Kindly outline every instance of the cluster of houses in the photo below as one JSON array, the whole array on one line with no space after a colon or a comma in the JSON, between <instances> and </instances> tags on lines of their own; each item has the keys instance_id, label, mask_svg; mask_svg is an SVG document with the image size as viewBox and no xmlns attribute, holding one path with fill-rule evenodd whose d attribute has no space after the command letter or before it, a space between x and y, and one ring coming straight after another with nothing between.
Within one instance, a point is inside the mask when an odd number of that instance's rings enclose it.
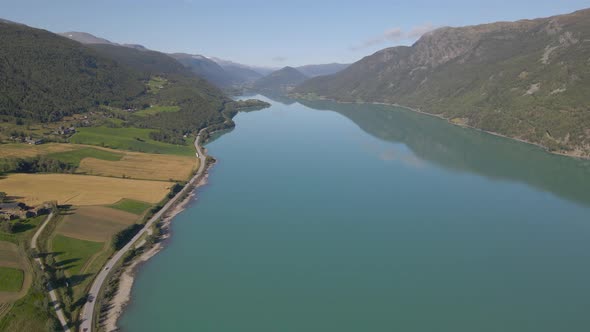
<instances>
[{"instance_id":1,"label":"cluster of houses","mask_svg":"<svg viewBox=\"0 0 590 332\"><path fill-rule=\"evenodd\" d=\"M26 137L25 140L25 142L31 145L38 145L43 143L44 142L43 139L28 137Z\"/></svg>"},{"instance_id":2,"label":"cluster of houses","mask_svg":"<svg viewBox=\"0 0 590 332\"><path fill-rule=\"evenodd\" d=\"M12 136L11 135L10 140L17 142L26 143L32 145L38 145L44 143L44 140L39 138L33 138L29 136L25 137L16 136Z\"/></svg>"},{"instance_id":3,"label":"cluster of houses","mask_svg":"<svg viewBox=\"0 0 590 332\"><path fill-rule=\"evenodd\" d=\"M72 135L75 133L76 133L76 131L75 127L67 127L61 126L54 131L54 134L67 136Z\"/></svg>"},{"instance_id":4,"label":"cluster of houses","mask_svg":"<svg viewBox=\"0 0 590 332\"><path fill-rule=\"evenodd\" d=\"M43 144L44 140L41 138L34 138L30 136L23 137L21 136L12 136L11 135L10 140L17 142L26 143L26 144L35 145ZM70 136L76 133L76 128L74 127L67 127L61 126L54 131L53 130L53 134L58 135L66 136Z\"/></svg>"},{"instance_id":5,"label":"cluster of houses","mask_svg":"<svg viewBox=\"0 0 590 332\"><path fill-rule=\"evenodd\" d=\"M0 220L6 220L25 219L43 215L49 214L51 210L51 204L45 203L35 207L28 207L26 204L17 202L12 202L10 203L0 203Z\"/></svg>"}]
</instances>

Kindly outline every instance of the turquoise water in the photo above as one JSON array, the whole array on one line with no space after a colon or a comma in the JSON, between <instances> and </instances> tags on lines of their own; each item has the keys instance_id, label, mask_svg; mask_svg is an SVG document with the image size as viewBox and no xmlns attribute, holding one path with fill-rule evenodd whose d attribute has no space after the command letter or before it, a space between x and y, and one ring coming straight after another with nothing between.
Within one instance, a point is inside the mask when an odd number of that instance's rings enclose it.
<instances>
[{"instance_id":1,"label":"turquoise water","mask_svg":"<svg viewBox=\"0 0 590 332\"><path fill-rule=\"evenodd\" d=\"M590 162L550 155L535 147L451 125L437 119L394 107L308 102L273 101L260 97L273 103L272 108L257 112L241 113L234 119L238 127L207 145L210 153L219 160L210 173L209 184L199 189L198 199L172 222L172 239L165 249L140 269L130 304L119 323L124 331L254 331L258 332L299 331L590 331Z\"/></svg>"}]
</instances>

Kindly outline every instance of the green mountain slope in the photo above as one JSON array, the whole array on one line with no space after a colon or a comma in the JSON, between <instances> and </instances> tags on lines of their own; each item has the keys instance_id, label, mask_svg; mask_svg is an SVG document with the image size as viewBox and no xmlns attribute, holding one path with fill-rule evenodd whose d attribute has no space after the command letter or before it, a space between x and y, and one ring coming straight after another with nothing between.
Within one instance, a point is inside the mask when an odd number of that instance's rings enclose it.
<instances>
[{"instance_id":1,"label":"green mountain slope","mask_svg":"<svg viewBox=\"0 0 590 332\"><path fill-rule=\"evenodd\" d=\"M98 43L83 45L77 42L46 31L15 24L0 23L0 41L3 46L0 51L0 119L8 124L0 128L6 138L9 132L14 130L15 117L29 119L27 123L58 121L66 115L94 111L92 120L87 126L115 125L109 119L116 118L119 126L159 129L151 135L153 139L170 143L185 144L184 135L193 132L210 125L231 125L228 115L237 107L219 89L197 76L188 68L166 54L139 48L113 44ZM22 121L16 120L16 129L27 130ZM172 106L176 112L158 112ZM135 115L144 109L149 110L144 116ZM47 134L35 132L38 137Z\"/></svg>"},{"instance_id":2,"label":"green mountain slope","mask_svg":"<svg viewBox=\"0 0 590 332\"><path fill-rule=\"evenodd\" d=\"M251 69L233 65L225 65L227 66L222 66L225 71L233 77L235 82L239 84L250 83L262 77L263 75Z\"/></svg>"},{"instance_id":3,"label":"green mountain slope","mask_svg":"<svg viewBox=\"0 0 590 332\"><path fill-rule=\"evenodd\" d=\"M43 30L31 28L23 25L0 22L0 78L0 114L42 121L56 120L70 114L77 113L99 104L122 104L145 92L145 87L137 73L113 61L78 43Z\"/></svg>"},{"instance_id":4,"label":"green mountain slope","mask_svg":"<svg viewBox=\"0 0 590 332\"><path fill-rule=\"evenodd\" d=\"M140 72L148 78L155 75L173 75L194 76L190 71L185 68L182 64L166 54L148 50L144 51L125 46L109 44L88 44L87 46L95 50L100 54L106 57L113 59L119 63Z\"/></svg>"},{"instance_id":5,"label":"green mountain slope","mask_svg":"<svg viewBox=\"0 0 590 332\"><path fill-rule=\"evenodd\" d=\"M88 33L75 31L71 31L58 34L62 36L73 40L78 42L82 44L105 44L118 45L106 39L98 37Z\"/></svg>"},{"instance_id":6,"label":"green mountain slope","mask_svg":"<svg viewBox=\"0 0 590 332\"><path fill-rule=\"evenodd\" d=\"M183 135L189 132L195 132L208 125L222 123L227 119L222 112L230 100L219 89L197 75L169 55L155 51L141 50L124 46L101 44L87 45L94 49L100 54L135 70L145 80L155 77L163 78L166 83L159 87L157 92L147 93L134 100L133 104L138 110L147 105L163 105L179 107L180 111L176 112L159 112L146 117L128 117L128 123L141 127L161 129L162 134L153 138L169 142L180 142Z\"/></svg>"},{"instance_id":7,"label":"green mountain slope","mask_svg":"<svg viewBox=\"0 0 590 332\"><path fill-rule=\"evenodd\" d=\"M312 77L331 75L336 73L348 67L351 64L329 63L331 64L326 64L306 65L295 68L305 75L311 78Z\"/></svg>"},{"instance_id":8,"label":"green mountain slope","mask_svg":"<svg viewBox=\"0 0 590 332\"><path fill-rule=\"evenodd\" d=\"M308 77L296 69L288 66L273 72L268 75L261 78L257 80L253 83L253 88L257 90L266 91L264 90L273 91L287 91L291 89L295 86L305 81Z\"/></svg>"},{"instance_id":9,"label":"green mountain slope","mask_svg":"<svg viewBox=\"0 0 590 332\"><path fill-rule=\"evenodd\" d=\"M581 156L590 156L590 10L583 10L570 14L541 19L496 23L458 28L441 28L425 35L410 47L402 46L385 49L363 59L337 74L310 79L295 89L296 93L307 98L321 97L350 102L377 102L401 104L444 117L456 123L470 126L539 144L556 151Z\"/></svg>"},{"instance_id":10,"label":"green mountain slope","mask_svg":"<svg viewBox=\"0 0 590 332\"><path fill-rule=\"evenodd\" d=\"M170 55L172 57L185 66L189 68L197 75L205 79L218 87L228 87L235 83L235 79L220 66L215 62L201 55L194 55L182 53L175 53Z\"/></svg>"}]
</instances>

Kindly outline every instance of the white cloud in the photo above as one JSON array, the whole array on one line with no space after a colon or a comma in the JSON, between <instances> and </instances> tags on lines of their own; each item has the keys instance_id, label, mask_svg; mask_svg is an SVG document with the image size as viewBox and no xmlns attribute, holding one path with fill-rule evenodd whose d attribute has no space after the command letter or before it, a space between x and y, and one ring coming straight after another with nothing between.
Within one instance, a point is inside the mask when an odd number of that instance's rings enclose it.
<instances>
[{"instance_id":1,"label":"white cloud","mask_svg":"<svg viewBox=\"0 0 590 332\"><path fill-rule=\"evenodd\" d=\"M416 39L426 33L435 29L434 25L430 23L425 23L425 24L413 27L407 32L403 31L403 29L399 27L392 28L385 31L380 35L366 40L360 44L349 48L354 51L381 44L388 42L398 42L407 39Z\"/></svg>"},{"instance_id":2,"label":"white cloud","mask_svg":"<svg viewBox=\"0 0 590 332\"><path fill-rule=\"evenodd\" d=\"M403 32L401 28L397 27L385 31L381 39L389 41L396 41L403 37Z\"/></svg>"}]
</instances>

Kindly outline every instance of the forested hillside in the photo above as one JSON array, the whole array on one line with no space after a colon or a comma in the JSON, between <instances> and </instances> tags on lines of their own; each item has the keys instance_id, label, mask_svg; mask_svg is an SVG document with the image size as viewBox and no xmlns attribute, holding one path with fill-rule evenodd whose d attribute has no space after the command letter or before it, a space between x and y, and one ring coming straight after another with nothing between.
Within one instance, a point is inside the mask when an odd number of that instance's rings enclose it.
<instances>
[{"instance_id":1,"label":"forested hillside","mask_svg":"<svg viewBox=\"0 0 590 332\"><path fill-rule=\"evenodd\" d=\"M78 43L46 31L32 28L23 25L0 22L0 83L0 115L7 115L39 121L51 121L60 119L65 115L81 112L100 104L121 105L145 92L145 86L136 72L109 59Z\"/></svg>"},{"instance_id":2,"label":"forested hillside","mask_svg":"<svg viewBox=\"0 0 590 332\"><path fill-rule=\"evenodd\" d=\"M16 120L17 127L11 117L23 119L29 123L59 121L67 115L95 111L93 117L83 126L121 126L160 129L151 136L155 139L172 143L185 144L183 136L212 124L222 124L228 120L224 110L231 101L217 88L199 77L189 69L167 54L113 44L96 43L85 45L52 33L18 24L0 23L0 73L0 113L11 126L7 127L4 136L17 132L39 137L38 133L22 133L22 120ZM109 118L118 118L110 122Z\"/></svg>"},{"instance_id":3,"label":"forested hillside","mask_svg":"<svg viewBox=\"0 0 590 332\"><path fill-rule=\"evenodd\" d=\"M455 122L539 144L556 151L581 156L590 156L590 10L583 10L570 14L541 19L503 22L459 28L441 28L425 35L410 47L402 46L385 49L363 59L334 75L310 79L295 90L300 96L307 98L321 97L350 102L373 102L396 103L441 116Z\"/></svg>"},{"instance_id":4,"label":"forested hillside","mask_svg":"<svg viewBox=\"0 0 590 332\"><path fill-rule=\"evenodd\" d=\"M94 49L97 53L114 60L120 64L131 68L141 73L144 79L148 79L152 76L157 75L174 75L195 76L189 71L183 65L166 54L154 51L142 51L135 48L124 46L108 44L88 44L87 47Z\"/></svg>"}]
</instances>

